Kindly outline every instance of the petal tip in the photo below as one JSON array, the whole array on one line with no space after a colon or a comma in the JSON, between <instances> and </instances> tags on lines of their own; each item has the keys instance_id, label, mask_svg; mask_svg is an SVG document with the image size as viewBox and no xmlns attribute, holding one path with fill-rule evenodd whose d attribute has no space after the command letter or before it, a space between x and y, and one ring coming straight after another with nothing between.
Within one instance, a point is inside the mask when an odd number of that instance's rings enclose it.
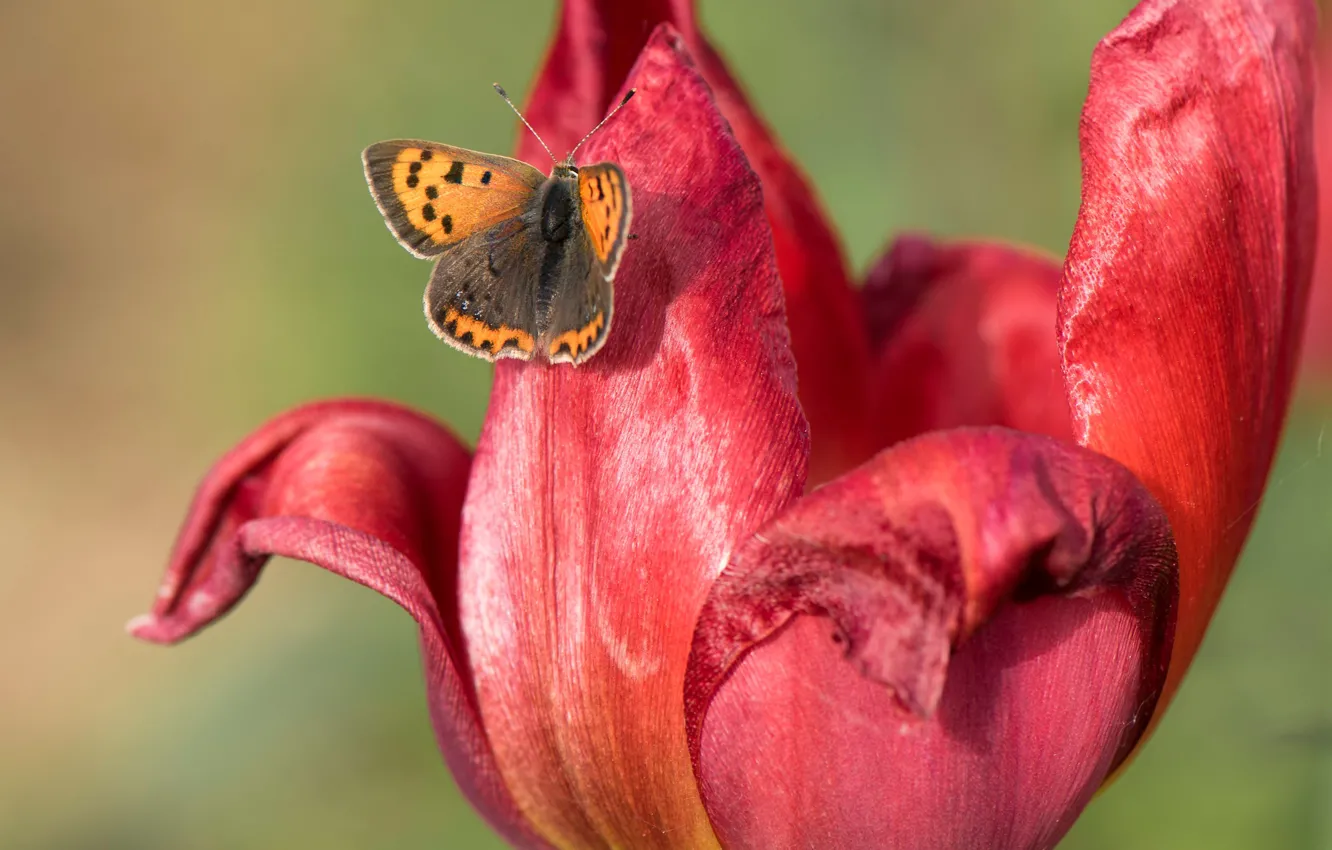
<instances>
[{"instance_id":1,"label":"petal tip","mask_svg":"<svg viewBox=\"0 0 1332 850\"><path fill-rule=\"evenodd\" d=\"M143 614L131 618L124 626L125 632L132 637L147 642L157 644L174 644L186 636L178 629L174 629L165 621L153 614Z\"/></svg>"}]
</instances>

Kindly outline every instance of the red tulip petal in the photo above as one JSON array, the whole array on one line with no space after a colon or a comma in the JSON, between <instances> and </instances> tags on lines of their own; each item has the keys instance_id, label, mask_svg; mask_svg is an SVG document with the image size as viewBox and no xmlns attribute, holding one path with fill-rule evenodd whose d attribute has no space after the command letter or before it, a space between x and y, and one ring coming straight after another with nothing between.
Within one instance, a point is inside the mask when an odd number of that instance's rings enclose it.
<instances>
[{"instance_id":1,"label":"red tulip petal","mask_svg":"<svg viewBox=\"0 0 1332 850\"><path fill-rule=\"evenodd\" d=\"M1332 42L1325 39L1321 46L1319 84L1315 107L1316 158L1321 182L1317 257L1304 339L1303 366L1308 377L1325 382L1332 380L1332 180L1328 180L1332 172Z\"/></svg>"},{"instance_id":2,"label":"red tulip petal","mask_svg":"<svg viewBox=\"0 0 1332 850\"><path fill-rule=\"evenodd\" d=\"M1167 521L1150 495L1118 464L1065 442L996 428L937 432L898 445L793 505L737 550L701 612L685 687L689 736L706 804L725 847L1047 848L1066 830L1108 771L1133 746L1166 675L1177 590L1174 552Z\"/></svg>"},{"instance_id":3,"label":"red tulip petal","mask_svg":"<svg viewBox=\"0 0 1332 850\"><path fill-rule=\"evenodd\" d=\"M134 636L160 643L174 642L194 634L230 610L254 584L271 554L308 561L377 591L401 605L419 623L431 713L440 748L462 791L490 823L517 847L544 847L520 816L499 775L476 711L473 687L466 665L459 663L462 642L455 602L458 532L469 463L468 453L452 434L428 418L390 404L366 401L341 401L301 407L272 420L223 458L204 480L187 517L152 612L129 624Z\"/></svg>"},{"instance_id":4,"label":"red tulip petal","mask_svg":"<svg viewBox=\"0 0 1332 850\"><path fill-rule=\"evenodd\" d=\"M1305 332L1305 349L1302 362L1304 375L1314 380L1326 383L1332 378L1332 233L1328 241L1321 242L1326 248L1320 247L1319 271L1316 275L1312 290ZM1332 208L1326 214L1332 217Z\"/></svg>"},{"instance_id":5,"label":"red tulip petal","mask_svg":"<svg viewBox=\"0 0 1332 850\"><path fill-rule=\"evenodd\" d=\"M919 235L900 238L871 271L861 295L877 361L871 396L877 438L884 446L932 430L979 425L1001 425L1023 431L1071 439L1070 420L1054 332L1061 270L1059 264L1037 254L1000 244L970 243L939 244Z\"/></svg>"},{"instance_id":6,"label":"red tulip petal","mask_svg":"<svg viewBox=\"0 0 1332 850\"><path fill-rule=\"evenodd\" d=\"M705 593L735 544L803 489L809 439L795 394L795 377L760 187L675 31L663 26L653 36L628 82L640 95L589 144L588 158L618 161L634 189L636 234L617 275L614 325L603 351L581 367L500 363L465 510L459 604L483 716L502 773L525 815L557 846L702 847L714 840L697 792L684 735L682 686L692 630Z\"/></svg>"},{"instance_id":7,"label":"red tulip petal","mask_svg":"<svg viewBox=\"0 0 1332 850\"><path fill-rule=\"evenodd\" d=\"M655 24L668 22L680 32L747 157L763 183L766 213L771 227L786 300L791 343L799 369L799 392L813 435L812 479L824 480L866 458L878 446L867 426L865 382L868 371L868 347L856 298L839 241L807 181L751 107L741 88L699 29L690 0L564 0L559 30L535 85L526 117L558 154L569 149L604 116L634 59ZM539 144L524 129L519 156L534 163L547 159Z\"/></svg>"},{"instance_id":8,"label":"red tulip petal","mask_svg":"<svg viewBox=\"0 0 1332 850\"><path fill-rule=\"evenodd\" d=\"M792 162L762 120L750 109L744 94L719 56L700 35L694 48L705 77L716 93L717 101L763 185L766 215L770 224L785 297L792 347L798 367L800 399L809 421L812 441L810 476L813 483L823 482L858 464L883 445L870 428L866 390L870 364L869 349L857 295L851 284L841 245L806 178Z\"/></svg>"},{"instance_id":9,"label":"red tulip petal","mask_svg":"<svg viewBox=\"0 0 1332 850\"><path fill-rule=\"evenodd\" d=\"M1093 56L1090 90L1082 118L1083 201L1066 264L1060 304L1059 336L1076 433L1083 444L1123 463L1153 492L1169 516L1180 553L1181 610L1164 709L1201 639L1258 507L1286 416L1311 270L1317 197L1312 150L1314 4L1303 0L1146 0L1098 46Z\"/></svg>"},{"instance_id":10,"label":"red tulip petal","mask_svg":"<svg viewBox=\"0 0 1332 850\"><path fill-rule=\"evenodd\" d=\"M615 0L562 0L559 25L535 83L524 114L557 156L571 150L606 114L657 24L670 23L684 38L691 50L698 35L692 0L637 0L628 3ZM537 140L522 127L518 149L520 158L534 163L548 159Z\"/></svg>"}]
</instances>

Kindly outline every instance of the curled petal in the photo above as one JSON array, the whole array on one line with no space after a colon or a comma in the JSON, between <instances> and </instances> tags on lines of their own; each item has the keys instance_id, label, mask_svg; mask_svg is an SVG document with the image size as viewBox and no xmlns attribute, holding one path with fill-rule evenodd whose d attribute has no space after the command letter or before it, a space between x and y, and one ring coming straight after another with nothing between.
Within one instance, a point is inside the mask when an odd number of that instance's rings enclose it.
<instances>
[{"instance_id":1,"label":"curled petal","mask_svg":"<svg viewBox=\"0 0 1332 850\"><path fill-rule=\"evenodd\" d=\"M861 296L876 363L870 393L877 440L885 446L925 432L964 426L999 425L1029 432L1071 439L1068 408L1054 333L1061 270L1059 264L1035 253L1000 244L971 243L939 244L920 236L901 237L870 272Z\"/></svg>"},{"instance_id":2,"label":"curled petal","mask_svg":"<svg viewBox=\"0 0 1332 850\"><path fill-rule=\"evenodd\" d=\"M1066 263L1060 303L1059 336L1076 436L1083 444L1122 462L1158 497L1171 521L1180 554L1181 605L1178 634L1163 708L1197 648L1260 502L1288 407L1311 270L1317 199L1312 147L1314 3L1300 0L1146 0L1096 48L1082 121L1083 200Z\"/></svg>"},{"instance_id":3,"label":"curled petal","mask_svg":"<svg viewBox=\"0 0 1332 850\"><path fill-rule=\"evenodd\" d=\"M867 426L865 382L868 371L868 347L841 245L808 182L749 103L743 91L699 28L691 0L565 0L557 33L530 100L528 118L556 152L568 150L602 118L621 86L632 62L657 23L670 23L680 34L763 186L765 211L770 224L785 295L792 349L798 366L800 399L809 419L813 442L811 470L814 481L823 480L863 460L880 444ZM535 163L546 157L536 140L524 132L519 147L519 156ZM654 108L642 102L637 108Z\"/></svg>"},{"instance_id":4,"label":"curled petal","mask_svg":"<svg viewBox=\"0 0 1332 850\"><path fill-rule=\"evenodd\" d=\"M898 445L794 504L738 550L707 599L695 636L685 689L689 738L708 812L725 847L1049 847L1061 836L1106 774L1133 747L1165 678L1177 592L1175 556L1167 521L1152 497L1121 466L1065 442L995 428L937 432Z\"/></svg>"},{"instance_id":5,"label":"curled petal","mask_svg":"<svg viewBox=\"0 0 1332 850\"><path fill-rule=\"evenodd\" d=\"M483 714L502 771L524 814L557 846L703 847L714 842L685 747L682 688L692 629L705 593L735 544L803 489L809 438L797 400L780 290L759 185L677 34L665 26L654 34L626 85L638 87L639 97L588 144L588 158L620 162L634 191L635 233L616 278L615 317L605 349L580 368L500 363L465 508L459 607Z\"/></svg>"},{"instance_id":6,"label":"curled petal","mask_svg":"<svg viewBox=\"0 0 1332 850\"><path fill-rule=\"evenodd\" d=\"M475 707L473 687L461 658L455 595L459 525L470 460L467 450L442 426L412 411L376 401L344 401L304 406L272 420L223 458L204 480L188 514L151 613L135 619L128 628L138 638L161 643L180 641L220 618L248 592L271 555L305 560L377 591L399 604L419 623L432 719L439 745L461 789L481 813L517 847L545 847L530 832L501 781Z\"/></svg>"}]
</instances>

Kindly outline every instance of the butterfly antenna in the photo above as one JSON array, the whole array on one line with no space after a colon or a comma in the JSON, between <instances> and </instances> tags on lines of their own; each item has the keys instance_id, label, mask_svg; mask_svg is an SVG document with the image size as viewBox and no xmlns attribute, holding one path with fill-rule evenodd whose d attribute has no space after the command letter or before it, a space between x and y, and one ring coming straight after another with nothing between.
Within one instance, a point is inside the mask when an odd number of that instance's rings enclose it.
<instances>
[{"instance_id":1,"label":"butterfly antenna","mask_svg":"<svg viewBox=\"0 0 1332 850\"><path fill-rule=\"evenodd\" d=\"M574 155L581 146L585 142L614 116L634 95L637 89L631 89L620 102L602 121L580 140L576 146L568 154L566 161L571 163Z\"/></svg>"},{"instance_id":2,"label":"butterfly antenna","mask_svg":"<svg viewBox=\"0 0 1332 850\"><path fill-rule=\"evenodd\" d=\"M558 162L544 141L512 102L503 87L494 82L493 87L509 107L514 111L525 126L529 129L549 155L553 161Z\"/></svg>"}]
</instances>

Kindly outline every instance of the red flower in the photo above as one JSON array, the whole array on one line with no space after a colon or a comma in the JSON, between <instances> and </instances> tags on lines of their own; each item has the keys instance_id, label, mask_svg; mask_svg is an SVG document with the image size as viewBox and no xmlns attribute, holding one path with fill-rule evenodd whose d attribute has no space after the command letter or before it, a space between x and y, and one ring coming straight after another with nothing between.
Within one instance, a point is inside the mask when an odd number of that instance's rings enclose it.
<instances>
[{"instance_id":1,"label":"red flower","mask_svg":"<svg viewBox=\"0 0 1332 850\"><path fill-rule=\"evenodd\" d=\"M1142 739L1192 657L1260 498L1289 397L1313 248L1311 5L1297 0L1147 0L1097 48L1083 126L1084 200L1065 267L1003 246L900 241L857 292L816 202L698 31L688 3L569 0L528 115L554 149L566 149L631 85L640 95L588 145L585 159L620 162L634 188L636 233L616 280L616 326L603 352L580 369L501 362L474 460L447 431L412 412L373 401L306 406L271 422L222 460L201 486L152 613L132 625L139 637L174 642L209 624L242 597L271 553L308 560L390 595L420 622L431 707L442 752L465 794L508 840L525 847L1050 847L1098 787ZM541 160L527 137L521 155Z\"/></svg>"},{"instance_id":2,"label":"red flower","mask_svg":"<svg viewBox=\"0 0 1332 850\"><path fill-rule=\"evenodd\" d=\"M1304 342L1304 362L1306 375L1327 385L1332 379L1332 183L1327 183L1320 194L1318 253ZM1332 172L1332 41L1325 37L1320 46L1319 83L1315 114L1316 155L1321 178L1325 181Z\"/></svg>"}]
</instances>

